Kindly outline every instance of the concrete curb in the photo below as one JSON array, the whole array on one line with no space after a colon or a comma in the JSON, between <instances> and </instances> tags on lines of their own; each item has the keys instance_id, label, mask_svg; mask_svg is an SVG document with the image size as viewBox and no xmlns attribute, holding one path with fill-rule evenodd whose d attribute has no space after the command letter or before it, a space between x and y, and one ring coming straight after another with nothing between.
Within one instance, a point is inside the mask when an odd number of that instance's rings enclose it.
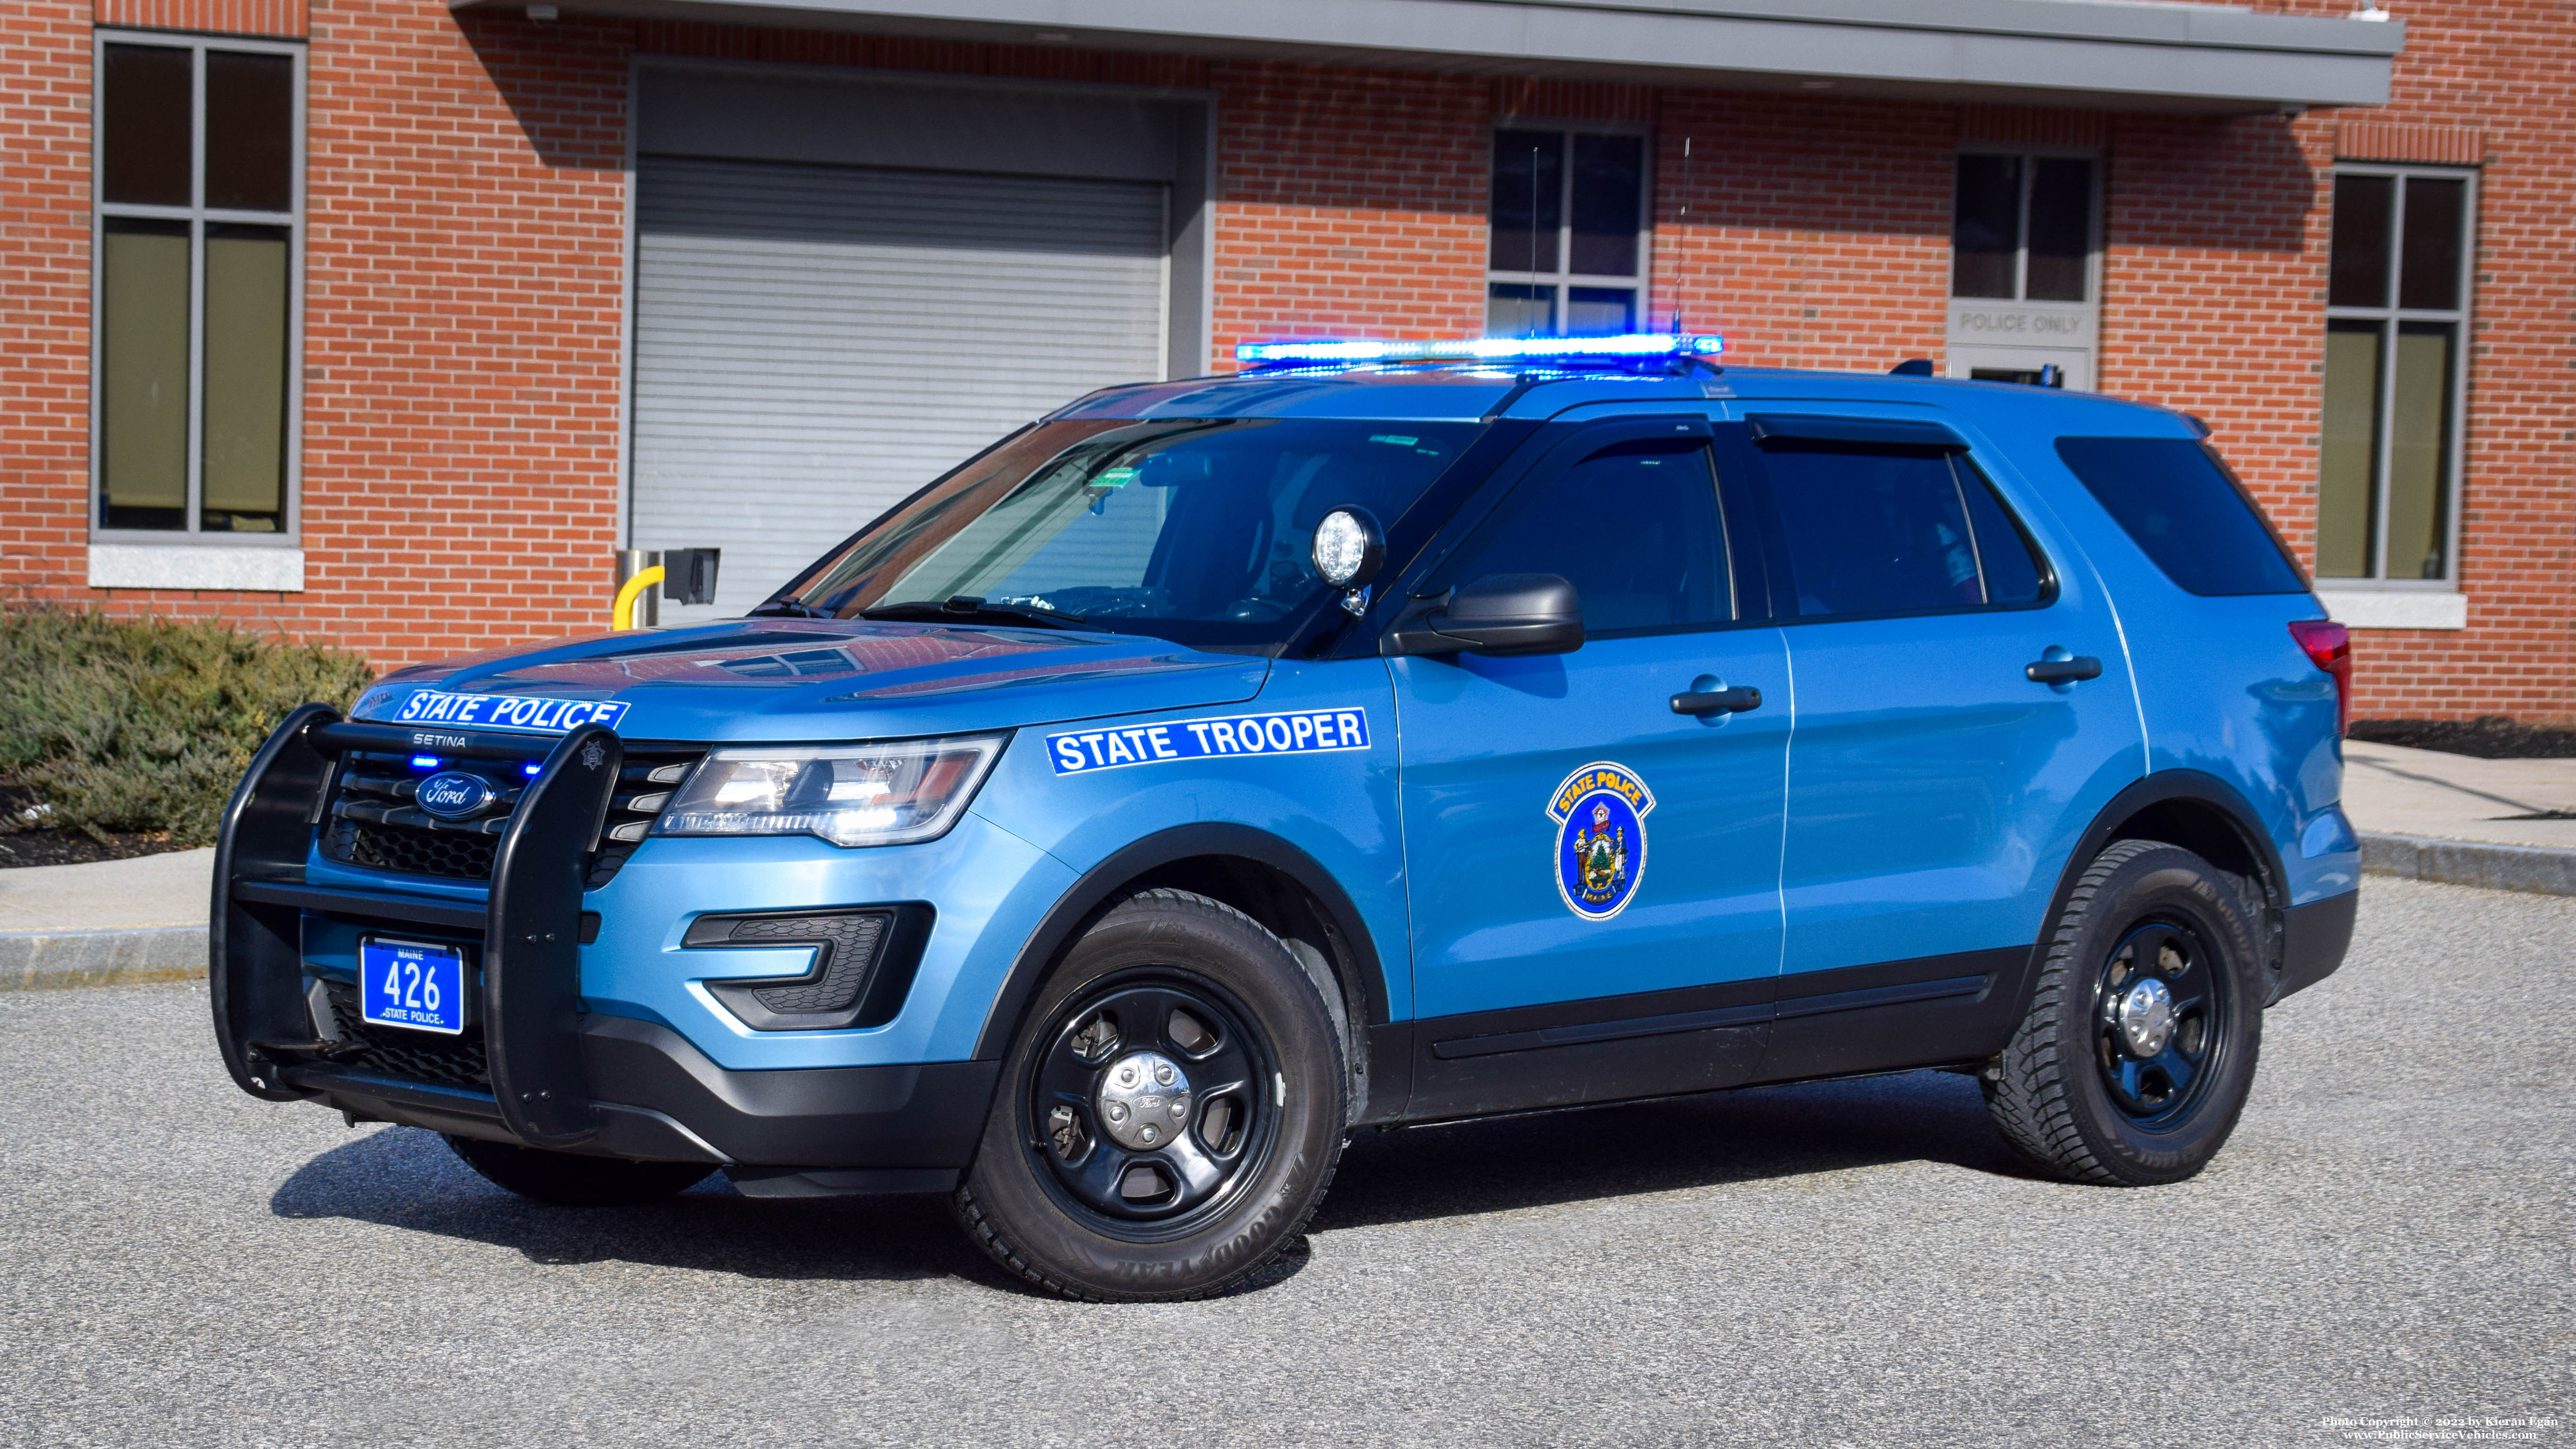
<instances>
[{"instance_id":1,"label":"concrete curb","mask_svg":"<svg viewBox=\"0 0 2576 1449\"><path fill-rule=\"evenodd\" d=\"M208 967L208 929L202 925L175 926L79 931L34 931L0 932L0 990L45 989L205 978Z\"/></svg>"},{"instance_id":2,"label":"concrete curb","mask_svg":"<svg viewBox=\"0 0 2576 1449\"><path fill-rule=\"evenodd\" d=\"M2565 896L2576 895L2576 850L2457 840L2407 835L2360 832L2362 867L2365 872L2491 889Z\"/></svg>"}]
</instances>

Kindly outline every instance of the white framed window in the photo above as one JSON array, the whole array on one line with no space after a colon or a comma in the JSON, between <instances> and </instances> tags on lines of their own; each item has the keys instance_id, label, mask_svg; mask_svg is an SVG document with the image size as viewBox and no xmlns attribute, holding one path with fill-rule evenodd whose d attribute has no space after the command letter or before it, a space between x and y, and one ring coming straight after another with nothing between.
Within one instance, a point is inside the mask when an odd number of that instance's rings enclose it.
<instances>
[{"instance_id":1,"label":"white framed window","mask_svg":"<svg viewBox=\"0 0 2576 1449\"><path fill-rule=\"evenodd\" d=\"M2456 574L2459 483L2475 253L2476 174L2459 168L2337 164L2333 188L2315 572L2321 586L2452 588Z\"/></svg>"},{"instance_id":2,"label":"white framed window","mask_svg":"<svg viewBox=\"0 0 2576 1449\"><path fill-rule=\"evenodd\" d=\"M301 44L102 30L95 35L93 132L92 583L99 586L301 588L301 568L265 567L246 557L210 572L171 564L166 544L291 547L298 531L305 56Z\"/></svg>"},{"instance_id":3,"label":"white framed window","mask_svg":"<svg viewBox=\"0 0 2576 1449\"><path fill-rule=\"evenodd\" d=\"M1509 119L1494 132L1489 203L1489 261L1486 333L1490 336L1612 335L1639 331L1648 319L1647 137L1636 129L1593 123Z\"/></svg>"}]
</instances>

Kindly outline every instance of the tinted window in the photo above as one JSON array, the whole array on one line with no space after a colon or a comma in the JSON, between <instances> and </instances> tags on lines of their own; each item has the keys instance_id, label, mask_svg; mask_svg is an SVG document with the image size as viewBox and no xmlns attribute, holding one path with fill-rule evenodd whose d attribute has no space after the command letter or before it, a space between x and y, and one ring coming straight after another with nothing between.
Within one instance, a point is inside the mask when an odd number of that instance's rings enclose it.
<instances>
[{"instance_id":1,"label":"tinted window","mask_svg":"<svg viewBox=\"0 0 2576 1449\"><path fill-rule=\"evenodd\" d=\"M2035 602L2042 594L2042 574L2023 539L1983 480L1948 453L1868 451L1793 446L1765 448L1763 458L1782 535L1788 576L1780 604L1798 617L1902 613Z\"/></svg>"},{"instance_id":2,"label":"tinted window","mask_svg":"<svg viewBox=\"0 0 2576 1449\"><path fill-rule=\"evenodd\" d=\"M1013 439L882 517L808 578L794 599L805 610L848 618L872 608L964 597L1073 615L1104 629L1153 635L1205 647L1267 648L1292 636L1297 620L1335 598L1308 561L1313 528L1328 510L1349 504L1369 509L1383 525L1397 519L1478 434L1479 424L1314 419L1236 419L1127 422L1058 421Z\"/></svg>"},{"instance_id":3,"label":"tinted window","mask_svg":"<svg viewBox=\"0 0 2576 1449\"><path fill-rule=\"evenodd\" d=\"M1441 588L1493 574L1540 573L1564 576L1578 588L1588 634L1718 624L1734 617L1714 480L1706 447L1694 440L1652 439L1605 447L1572 467L1520 486L1439 571Z\"/></svg>"},{"instance_id":4,"label":"tinted window","mask_svg":"<svg viewBox=\"0 0 2576 1449\"><path fill-rule=\"evenodd\" d=\"M2060 458L2139 546L2179 587L2204 596L2300 593L2308 586L2237 481L2207 449L2193 440L2160 438L2067 437L2056 440Z\"/></svg>"}]
</instances>

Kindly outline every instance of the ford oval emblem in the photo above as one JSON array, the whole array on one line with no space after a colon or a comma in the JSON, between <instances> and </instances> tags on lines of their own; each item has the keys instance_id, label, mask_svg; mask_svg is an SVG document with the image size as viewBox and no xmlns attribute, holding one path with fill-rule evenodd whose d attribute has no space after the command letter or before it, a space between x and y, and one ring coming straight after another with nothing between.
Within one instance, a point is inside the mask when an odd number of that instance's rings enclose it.
<instances>
[{"instance_id":1,"label":"ford oval emblem","mask_svg":"<svg viewBox=\"0 0 2576 1449\"><path fill-rule=\"evenodd\" d=\"M445 818L458 819L480 813L497 798L497 794L488 783L473 774L457 771L442 771L422 779L417 788L415 799L420 808L431 814Z\"/></svg>"}]
</instances>

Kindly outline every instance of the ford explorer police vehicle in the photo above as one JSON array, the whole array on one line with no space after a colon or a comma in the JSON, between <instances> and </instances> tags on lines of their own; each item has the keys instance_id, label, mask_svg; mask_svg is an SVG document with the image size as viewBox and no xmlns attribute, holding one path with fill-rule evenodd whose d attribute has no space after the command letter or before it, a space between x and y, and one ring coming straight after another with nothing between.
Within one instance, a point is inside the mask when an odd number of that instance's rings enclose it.
<instances>
[{"instance_id":1,"label":"ford explorer police vehicle","mask_svg":"<svg viewBox=\"0 0 2576 1449\"><path fill-rule=\"evenodd\" d=\"M1086 1299L1189 1297L1242 1281L1310 1220L1352 1130L1922 1067L1974 1073L2003 1136L2037 1168L2075 1182L2143 1186L2189 1178L2222 1146L2249 1097L2266 1008L2336 969L2354 927L2357 841L2338 805L2348 643L2194 421L2171 411L2022 385L1718 368L1710 340L1653 337L1549 342L1252 344L1239 375L1109 388L1010 436L866 525L741 620L512 648L392 673L340 714L304 706L260 750L224 819L214 891L212 1006L221 1055L244 1092L432 1130L496 1184L556 1204L637 1203L723 1172L746 1195L944 1191L975 1241L1029 1283Z\"/></svg>"}]
</instances>

